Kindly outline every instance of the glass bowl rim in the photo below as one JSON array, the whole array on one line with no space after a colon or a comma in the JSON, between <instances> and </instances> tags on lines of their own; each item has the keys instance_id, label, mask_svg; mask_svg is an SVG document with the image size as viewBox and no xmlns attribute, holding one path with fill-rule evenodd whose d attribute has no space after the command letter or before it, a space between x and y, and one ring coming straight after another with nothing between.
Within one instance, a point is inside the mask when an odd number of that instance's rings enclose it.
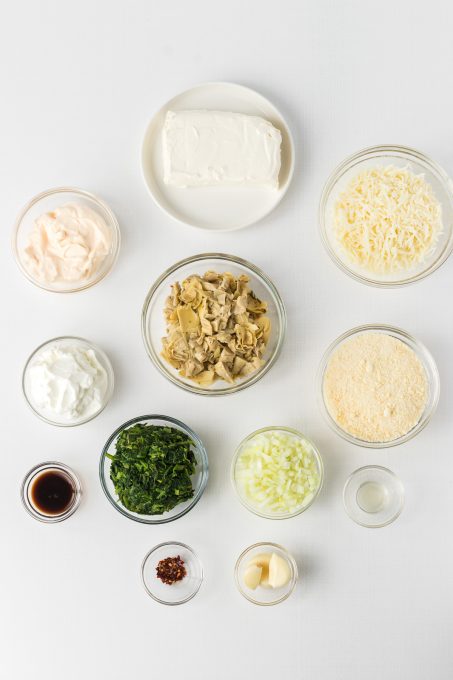
<instances>
[{"instance_id":1,"label":"glass bowl rim","mask_svg":"<svg viewBox=\"0 0 453 680\"><path fill-rule=\"evenodd\" d=\"M164 271L153 284L147 294L142 309L142 338L149 358L162 376L181 389L198 395L218 397L233 394L257 383L271 368L275 363L281 352L286 333L287 317L285 306L281 297L274 283L261 269L244 259L224 253L210 252L192 256L179 261ZM279 326L276 346L270 358L262 367L250 375L250 378L240 383L218 390L211 390L198 386L184 383L162 366L158 359L152 343L149 338L147 319L148 310L156 292L166 279L179 270L186 266L199 262L203 262L210 259L218 259L238 265L248 269L270 289L277 311Z\"/></svg>"},{"instance_id":2,"label":"glass bowl rim","mask_svg":"<svg viewBox=\"0 0 453 680\"><path fill-rule=\"evenodd\" d=\"M86 290L99 283L112 271L118 259L121 243L121 233L118 221L112 210L104 200L92 193L76 187L66 186L56 187L45 190L34 196L22 207L14 223L11 238L11 245L15 261L19 269L26 279L39 288L53 293L64 294L68 294L80 292ZM110 265L104 271L101 276L97 276L92 280L68 289L55 289L35 279L24 266L19 255L17 240L19 229L24 218L30 209L40 201L51 196L56 195L60 193L71 193L83 198L91 200L96 204L108 215L109 223L113 236L114 249Z\"/></svg>"},{"instance_id":3,"label":"glass bowl rim","mask_svg":"<svg viewBox=\"0 0 453 680\"><path fill-rule=\"evenodd\" d=\"M330 343L323 355L318 368L316 379L318 404L324 419L333 431L349 443L366 448L381 449L390 448L409 441L425 428L436 411L440 394L440 379L437 365L431 353L423 343L403 329L387 324L370 323L355 327L343 333ZM421 417L418 423L404 435L388 442L370 442L359 439L348 433L337 425L329 413L324 399L323 388L324 375L329 361L333 353L344 341L353 336L372 331L390 335L403 342L413 350L422 364L425 371L432 399L428 400L427 404L431 401L429 411Z\"/></svg>"},{"instance_id":4,"label":"glass bowl rim","mask_svg":"<svg viewBox=\"0 0 453 680\"><path fill-rule=\"evenodd\" d=\"M75 513L80 504L83 492L82 485L78 476L72 468L62 462L56 461L45 461L34 466L26 473L21 484L20 491L20 495L22 503L25 509L32 517L38 521L48 524L56 523L65 520ZM61 470L70 477L74 484L74 490L75 498L73 504L63 513L59 515L45 515L36 510L32 504L28 499L27 489L29 484L41 471L45 471L47 469L54 469Z\"/></svg>"},{"instance_id":5,"label":"glass bowl rim","mask_svg":"<svg viewBox=\"0 0 453 680\"><path fill-rule=\"evenodd\" d=\"M42 421L54 426L66 428L82 425L92 420L99 415L106 408L112 397L114 389L114 373L112 365L108 356L99 346L86 339L79 336L59 336L50 339L42 343L37 347L33 351L26 360L22 374L21 382L23 395L28 406L35 415ZM73 340L84 343L92 348L102 359L104 369L106 370L108 382L107 390L103 404L101 408L93 414L83 419L73 423L69 423L54 421L41 414L32 404L27 395L25 386L25 382L27 371L34 357L44 348L52 343L67 340Z\"/></svg>"},{"instance_id":6,"label":"glass bowl rim","mask_svg":"<svg viewBox=\"0 0 453 680\"><path fill-rule=\"evenodd\" d=\"M344 484L342 496L344 509L348 517L353 521L360 526L373 529L376 528L383 528L394 522L401 514L404 508L405 502L405 491L404 486L399 477L390 469L384 466L369 464L356 469L349 475ZM345 500L346 491L348 486L356 475L361 472L368 469L380 470L384 472L395 479L399 484L401 493L400 496L400 505L397 512L390 518L384 522L377 524L369 524L359 521L351 516L347 508Z\"/></svg>"},{"instance_id":7,"label":"glass bowl rim","mask_svg":"<svg viewBox=\"0 0 453 680\"><path fill-rule=\"evenodd\" d=\"M158 544L149 550L142 560L141 569L141 578L143 586L147 594L158 603L170 606L177 606L185 603L193 599L200 589L204 579L204 571L202 562L195 551L185 543L177 541L166 541ZM197 563L200 569L200 580L196 589L188 596L178 601L170 602L162 599L153 594L149 589L146 583L144 572L146 564L151 555L159 549L168 546L178 546L184 548L190 553Z\"/></svg>"},{"instance_id":8,"label":"glass bowl rim","mask_svg":"<svg viewBox=\"0 0 453 680\"><path fill-rule=\"evenodd\" d=\"M165 524L174 521L187 514L198 502L202 496L206 487L209 476L209 463L206 449L200 437L191 428L181 421L173 417L159 414L150 414L132 418L116 428L114 432L110 435L103 447L100 458L99 467L99 474L101 486L107 499L114 508L121 514L128 519L144 524L153 525ZM107 487L104 474L104 464L107 452L110 446L121 432L136 423L146 421L155 421L162 420L170 424L176 425L193 439L201 459L201 477L199 486L190 502L186 508L173 516L165 518L162 515L136 516L131 513L112 497ZM161 519L146 519L146 517L158 517Z\"/></svg>"},{"instance_id":9,"label":"glass bowl rim","mask_svg":"<svg viewBox=\"0 0 453 680\"><path fill-rule=\"evenodd\" d=\"M318 497L322 489L324 481L324 466L321 454L318 449L312 441L300 431L286 426L267 426L254 431L242 439L234 453L230 468L230 479L237 497L241 504L254 515L267 519L274 520L281 520L290 519L299 515L306 511L315 501ZM235 471L238 458L242 448L249 440L258 435L270 431L282 431L293 435L307 442L312 448L319 472L319 485L310 502L306 505L301 507L293 513L287 513L279 515L274 515L260 512L247 503L241 496L237 487Z\"/></svg>"},{"instance_id":10,"label":"glass bowl rim","mask_svg":"<svg viewBox=\"0 0 453 680\"><path fill-rule=\"evenodd\" d=\"M410 161L425 164L436 177L442 186L449 201L451 210L453 214L453 183L446 171L436 162L423 153L413 148L400 145L390 145L386 144L367 147L360 150L341 161L330 174L324 185L320 199L318 213L318 224L321 240L328 255L338 268L353 279L363 284L380 288L397 288L417 282L433 273L444 264L453 251L453 228L450 227L449 237L444 247L432 264L415 275L393 281L381 281L354 271L341 260L334 251L327 236L326 215L326 203L334 190L337 183L345 171L359 164L368 157L377 159L386 153L391 154L398 154Z\"/></svg>"},{"instance_id":11,"label":"glass bowl rim","mask_svg":"<svg viewBox=\"0 0 453 680\"><path fill-rule=\"evenodd\" d=\"M286 600L293 592L296 586L299 577L297 563L294 557L286 548L279 544L274 542L262 541L251 545L244 549L239 556L236 561L234 569L235 581L237 587L241 595L250 602L259 606L272 606L280 603ZM246 594L245 590L242 589L239 578L239 567L244 557L251 551L262 547L276 548L284 554L290 565L292 574L291 579L291 584L287 592L278 599L270 602L261 602Z\"/></svg>"}]
</instances>

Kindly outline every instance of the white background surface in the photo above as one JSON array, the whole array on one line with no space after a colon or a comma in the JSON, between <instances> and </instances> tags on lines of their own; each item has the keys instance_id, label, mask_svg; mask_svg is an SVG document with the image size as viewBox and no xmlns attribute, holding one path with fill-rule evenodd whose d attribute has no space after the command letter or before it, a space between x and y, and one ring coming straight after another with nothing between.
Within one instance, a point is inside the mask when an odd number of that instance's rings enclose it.
<instances>
[{"instance_id":1,"label":"white background surface","mask_svg":"<svg viewBox=\"0 0 453 680\"><path fill-rule=\"evenodd\" d=\"M0 677L11 680L177 677L185 679L306 678L312 680L449 680L453 674L451 628L453 623L451 509L453 488L451 403L453 383L451 298L453 259L429 279L404 290L373 290L339 273L323 251L317 234L317 204L324 180L338 162L359 148L378 143L401 143L421 149L453 173L451 68L453 5L445 1L262 2L192 0L188 2L32 1L3 2L0 29L1 104L0 123L2 366L0 385L2 423L1 444ZM251 86L270 98L286 116L296 140L298 159L292 188L275 213L261 224L236 234L206 234L174 223L154 206L140 175L139 150L144 128L155 110L177 92L207 80L232 80ZM140 335L140 311L147 289L162 270L180 258L210 249L230 252L254 261L274 280L288 306L289 329L282 357L261 383L235 396L211 400L187 394L163 380L147 359ZM437 359L442 381L441 403L431 423L412 443L387 451L362 450L340 440L324 426L315 401L314 377L321 354L334 337L354 325L377 320L399 325L424 341ZM164 412L186 421L203 437L210 455L211 477L206 493L191 514L173 524L153 528L135 524L114 511L103 496L97 477L99 453L109 433L127 418L150 412ZM115 271L95 289L69 297L36 289L19 274L9 250L10 227L21 205L41 189L69 183L101 195L111 206L120 220L124 244ZM229 465L236 443L253 429L273 423L299 427L318 443L325 460L326 478L322 495L308 512L292 520L274 523L252 516L237 503L229 483ZM43 424L28 411L21 394L20 375L27 356L40 342L60 334L79 334L99 343L112 358L118 385L111 405L93 422L70 430ZM244 547L258 540L279 541L296 555L303 576L291 600L269 610L253 606L237 593L232 577L235 558ZM141 559L152 545L166 539L184 540L197 550L207 573L201 592L191 603L172 610L151 602L138 580ZM389 528L373 531L355 526L343 513L341 493L345 478L358 466L372 463L388 464L404 481L408 500L401 518ZM61 459L80 472L85 492L82 507L69 521L53 526L37 524L21 508L18 491L22 476L31 466L45 459Z\"/></svg>"}]
</instances>

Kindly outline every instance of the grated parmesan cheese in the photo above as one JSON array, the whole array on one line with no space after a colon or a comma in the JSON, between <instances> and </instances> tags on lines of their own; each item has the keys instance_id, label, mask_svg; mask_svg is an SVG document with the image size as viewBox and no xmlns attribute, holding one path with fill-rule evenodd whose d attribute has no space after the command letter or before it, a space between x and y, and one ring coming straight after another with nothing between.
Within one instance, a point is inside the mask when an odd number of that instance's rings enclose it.
<instances>
[{"instance_id":1,"label":"grated parmesan cheese","mask_svg":"<svg viewBox=\"0 0 453 680\"><path fill-rule=\"evenodd\" d=\"M403 342L392 336L382 333L373 333L369 332L356 335L343 342L333 353L326 368L323 383L323 395L328 412L340 428L357 438L370 442L389 442L404 435L417 425L423 413L428 397L428 385L425 369L414 351Z\"/></svg>"},{"instance_id":2,"label":"grated parmesan cheese","mask_svg":"<svg viewBox=\"0 0 453 680\"><path fill-rule=\"evenodd\" d=\"M334 208L334 232L341 249L350 261L372 273L384 275L403 270L409 270L421 263L433 252L442 229L441 205L436 198L432 187L421 174L417 175L406 168L377 166L363 171L354 178L340 195Z\"/></svg>"}]
</instances>

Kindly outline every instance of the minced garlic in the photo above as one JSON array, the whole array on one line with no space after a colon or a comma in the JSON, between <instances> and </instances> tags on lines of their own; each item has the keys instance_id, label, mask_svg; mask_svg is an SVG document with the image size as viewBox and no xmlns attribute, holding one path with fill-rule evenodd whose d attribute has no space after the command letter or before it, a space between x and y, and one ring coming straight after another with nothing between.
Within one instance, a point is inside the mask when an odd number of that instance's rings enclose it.
<instances>
[{"instance_id":1,"label":"minced garlic","mask_svg":"<svg viewBox=\"0 0 453 680\"><path fill-rule=\"evenodd\" d=\"M341 250L352 263L372 273L383 275L412 269L424 261L434 250L442 229L442 215L441 206L435 195L432 187L421 174L417 175L406 168L376 166L362 171L351 180L339 197L334 207L333 230Z\"/></svg>"},{"instance_id":2,"label":"minced garlic","mask_svg":"<svg viewBox=\"0 0 453 680\"><path fill-rule=\"evenodd\" d=\"M417 425L423 413L428 397L428 385L425 369L416 354L408 345L394 337L383 333L366 332L352 337L342 343L333 353L327 365L323 382L323 395L328 412L340 428L357 438L369 442L389 442L404 435Z\"/></svg>"}]
</instances>

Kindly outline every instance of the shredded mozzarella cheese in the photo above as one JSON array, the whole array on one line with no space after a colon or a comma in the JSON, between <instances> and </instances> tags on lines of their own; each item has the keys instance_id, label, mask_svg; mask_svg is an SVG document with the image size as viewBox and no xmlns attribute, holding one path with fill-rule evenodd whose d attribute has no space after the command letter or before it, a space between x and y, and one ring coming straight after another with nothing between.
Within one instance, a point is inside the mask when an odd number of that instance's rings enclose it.
<instances>
[{"instance_id":1,"label":"shredded mozzarella cheese","mask_svg":"<svg viewBox=\"0 0 453 680\"><path fill-rule=\"evenodd\" d=\"M341 248L351 262L373 273L380 274L388 274L401 270L409 270L424 261L427 256L433 252L442 229L442 217L441 206L434 194L432 186L427 182L422 174L417 175L406 168L392 166L382 167L378 166L363 171L354 178L340 195L334 208L334 232Z\"/></svg>"}]
</instances>

